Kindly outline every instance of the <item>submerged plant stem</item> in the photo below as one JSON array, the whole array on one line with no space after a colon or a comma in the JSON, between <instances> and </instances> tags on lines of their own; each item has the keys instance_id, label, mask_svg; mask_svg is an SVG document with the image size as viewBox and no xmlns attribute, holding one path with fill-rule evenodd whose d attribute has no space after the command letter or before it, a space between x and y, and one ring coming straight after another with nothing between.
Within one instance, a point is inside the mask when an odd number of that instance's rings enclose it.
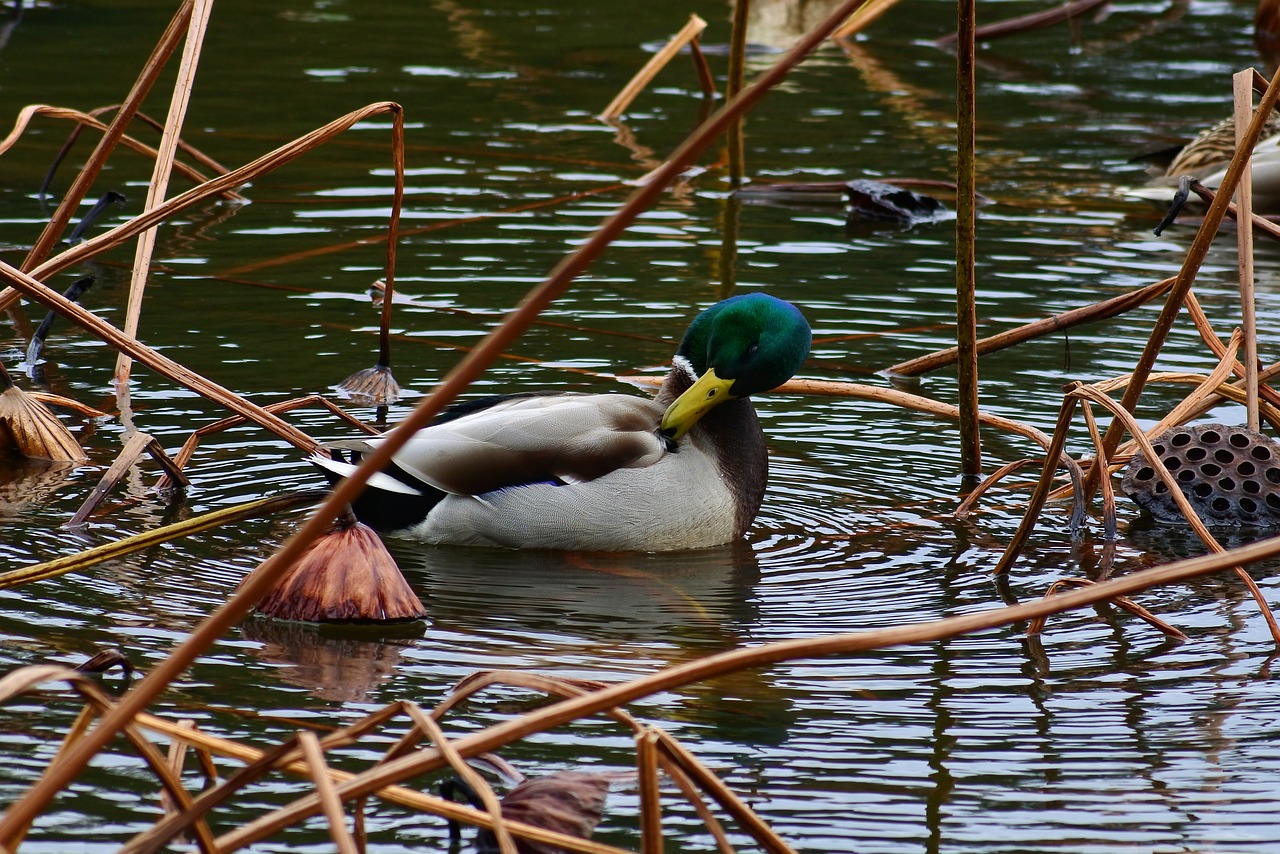
<instances>
[{"instance_id":1,"label":"submerged plant stem","mask_svg":"<svg viewBox=\"0 0 1280 854\"><path fill-rule=\"evenodd\" d=\"M981 445L978 416L978 376L976 319L976 284L975 233L976 199L975 176L975 39L976 0L962 0L958 3L957 88L956 312L957 367L960 416L961 472L970 478L981 473Z\"/></svg>"}]
</instances>

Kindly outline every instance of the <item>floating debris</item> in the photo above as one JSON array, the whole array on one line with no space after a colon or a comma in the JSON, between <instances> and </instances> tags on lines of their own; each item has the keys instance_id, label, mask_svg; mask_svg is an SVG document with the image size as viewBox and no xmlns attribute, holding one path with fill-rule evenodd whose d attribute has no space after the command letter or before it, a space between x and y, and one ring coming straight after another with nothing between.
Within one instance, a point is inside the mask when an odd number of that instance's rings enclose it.
<instances>
[{"instance_id":1,"label":"floating debris","mask_svg":"<svg viewBox=\"0 0 1280 854\"><path fill-rule=\"evenodd\" d=\"M12 452L27 458L79 463L87 458L80 444L58 418L39 400L15 386L6 370L0 364L0 451Z\"/></svg>"},{"instance_id":2,"label":"floating debris","mask_svg":"<svg viewBox=\"0 0 1280 854\"><path fill-rule=\"evenodd\" d=\"M1153 448L1160 460L1170 472L1193 508L1207 526L1230 527L1246 526L1269 527L1280 526L1280 442L1244 427L1216 424L1174 427L1154 441ZM1165 483L1140 452L1132 459L1123 476L1122 486L1126 494L1156 521L1169 524L1187 524Z\"/></svg>"},{"instance_id":3,"label":"floating debris","mask_svg":"<svg viewBox=\"0 0 1280 854\"><path fill-rule=\"evenodd\" d=\"M895 223L909 226L951 219L955 214L936 198L916 192L902 185L915 182L893 182L857 179L843 182L784 183L747 186L737 191L737 196L744 201L783 204L839 204L845 207L850 222L866 220ZM954 193L954 184L943 184L944 188Z\"/></svg>"}]
</instances>

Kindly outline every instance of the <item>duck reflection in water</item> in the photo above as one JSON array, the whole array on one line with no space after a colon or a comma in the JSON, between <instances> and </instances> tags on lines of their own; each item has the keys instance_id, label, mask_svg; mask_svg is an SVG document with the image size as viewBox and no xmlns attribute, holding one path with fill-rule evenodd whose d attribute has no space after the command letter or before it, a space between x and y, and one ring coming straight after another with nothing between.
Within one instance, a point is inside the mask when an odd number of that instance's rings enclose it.
<instances>
[{"instance_id":1,"label":"duck reflection in water","mask_svg":"<svg viewBox=\"0 0 1280 854\"><path fill-rule=\"evenodd\" d=\"M757 555L748 542L675 553L591 553L422 546L407 540L388 540L395 559L429 610L431 627L424 644L437 645L433 637L443 637L453 661L473 669L516 669L612 682L627 681L655 671L750 643L759 620L757 588L761 579ZM751 670L679 689L665 707L670 717L715 730L727 738L767 743L781 742L794 718L790 699L765 672Z\"/></svg>"}]
</instances>

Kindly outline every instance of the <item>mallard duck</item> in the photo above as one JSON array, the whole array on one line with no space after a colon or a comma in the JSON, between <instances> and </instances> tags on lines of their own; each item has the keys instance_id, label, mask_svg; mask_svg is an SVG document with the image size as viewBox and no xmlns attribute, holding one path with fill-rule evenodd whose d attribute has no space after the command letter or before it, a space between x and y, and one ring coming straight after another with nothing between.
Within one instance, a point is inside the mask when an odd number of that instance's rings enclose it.
<instances>
[{"instance_id":1,"label":"mallard duck","mask_svg":"<svg viewBox=\"0 0 1280 854\"><path fill-rule=\"evenodd\" d=\"M720 301L699 314L687 330L660 389L653 398L622 394L528 393L487 398L458 405L411 438L382 473L375 473L352 509L368 525L432 543L600 551L657 551L715 546L741 537L755 519L764 493L768 467L764 438L749 396L775 388L793 376L809 352L811 328L795 305L755 292ZM349 474L378 438L330 445L334 458L311 458L334 481Z\"/></svg>"},{"instance_id":2,"label":"mallard duck","mask_svg":"<svg viewBox=\"0 0 1280 854\"><path fill-rule=\"evenodd\" d=\"M1189 175L1210 189L1216 189L1220 184L1235 150L1234 119L1228 118L1203 131L1175 153L1165 170L1142 187L1123 188L1120 192L1127 198L1144 200L1166 207L1174 200L1180 177ZM1253 207L1260 212L1280 211L1280 116L1273 113L1268 119L1259 142L1255 147L1252 162Z\"/></svg>"}]
</instances>

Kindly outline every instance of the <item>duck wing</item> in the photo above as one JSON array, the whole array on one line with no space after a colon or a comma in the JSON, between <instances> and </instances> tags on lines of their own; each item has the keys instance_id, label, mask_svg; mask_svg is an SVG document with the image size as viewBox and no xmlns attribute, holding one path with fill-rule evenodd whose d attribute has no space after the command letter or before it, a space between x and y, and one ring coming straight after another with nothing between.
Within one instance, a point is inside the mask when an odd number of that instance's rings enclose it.
<instances>
[{"instance_id":1,"label":"duck wing","mask_svg":"<svg viewBox=\"0 0 1280 854\"><path fill-rule=\"evenodd\" d=\"M535 483L576 483L594 480L617 469L643 467L655 463L667 453L667 442L657 433L663 407L646 398L617 394L588 395L560 394L499 399L492 405L430 426L416 433L392 458L400 481L410 479L443 492L458 495L479 495L501 489ZM373 438L360 444L367 450L381 441Z\"/></svg>"}]
</instances>

